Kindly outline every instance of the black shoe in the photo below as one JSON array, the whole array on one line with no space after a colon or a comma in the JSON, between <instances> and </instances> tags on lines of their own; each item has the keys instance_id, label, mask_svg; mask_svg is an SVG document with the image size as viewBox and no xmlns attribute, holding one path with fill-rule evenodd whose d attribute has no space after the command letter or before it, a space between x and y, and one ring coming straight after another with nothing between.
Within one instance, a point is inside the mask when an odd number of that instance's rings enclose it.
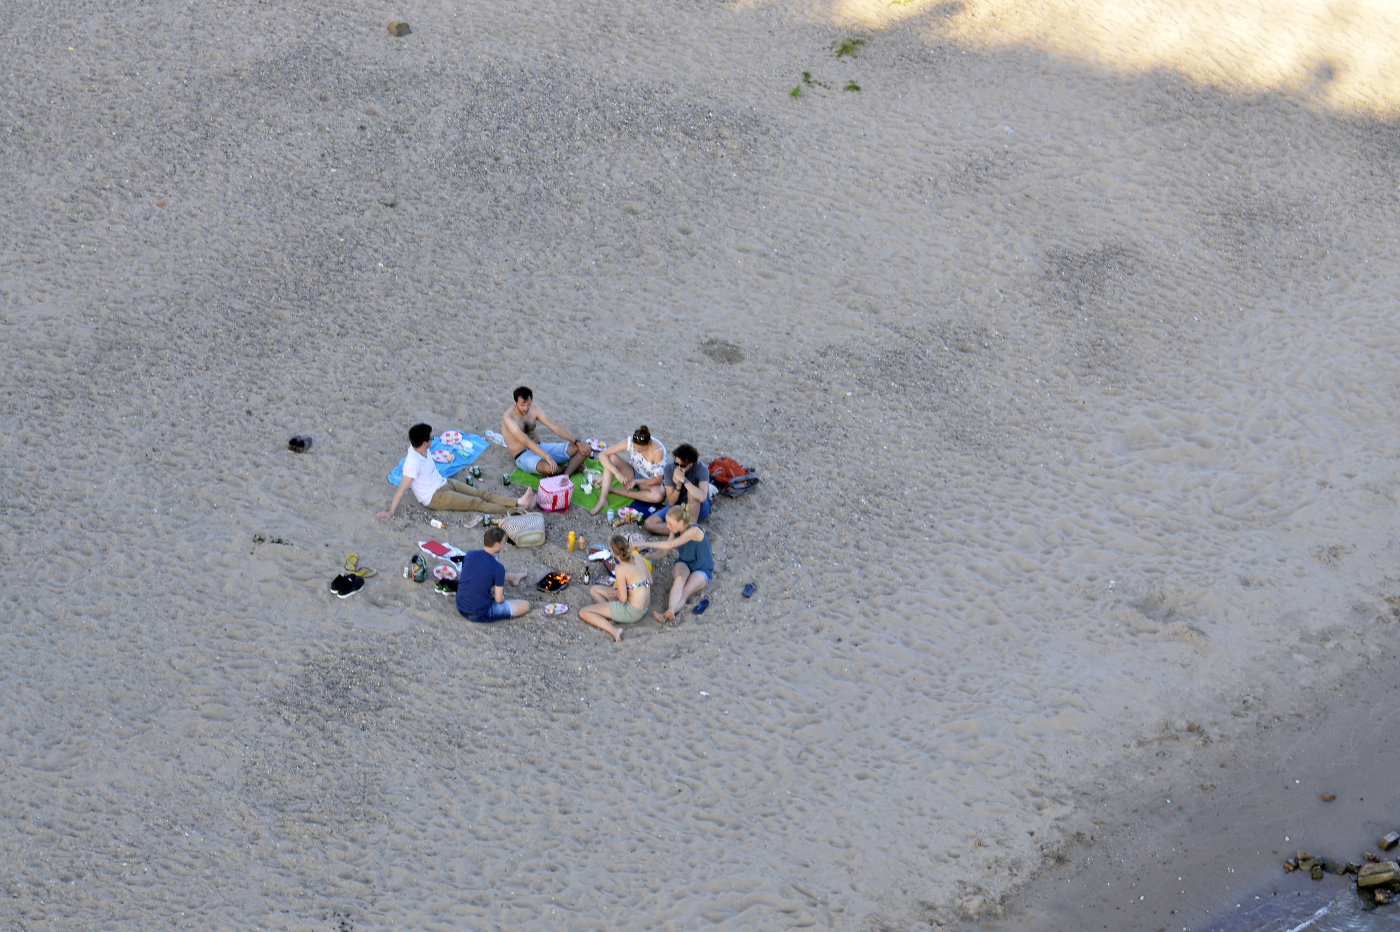
<instances>
[{"instance_id":1,"label":"black shoe","mask_svg":"<svg viewBox=\"0 0 1400 932\"><path fill-rule=\"evenodd\" d=\"M337 597L343 599L348 597L364 587L365 581L362 577L342 574L335 577L331 582L330 587Z\"/></svg>"}]
</instances>

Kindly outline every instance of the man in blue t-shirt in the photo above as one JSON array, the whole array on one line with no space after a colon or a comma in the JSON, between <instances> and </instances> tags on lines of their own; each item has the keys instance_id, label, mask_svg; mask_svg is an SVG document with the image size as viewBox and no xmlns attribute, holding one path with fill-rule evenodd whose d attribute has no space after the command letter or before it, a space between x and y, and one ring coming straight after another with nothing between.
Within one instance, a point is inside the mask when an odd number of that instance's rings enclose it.
<instances>
[{"instance_id":1,"label":"man in blue t-shirt","mask_svg":"<svg viewBox=\"0 0 1400 932\"><path fill-rule=\"evenodd\" d=\"M486 528L483 537L484 549L467 552L461 563L456 600L457 609L465 617L473 622L487 623L524 615L530 610L531 604L524 600L504 600L505 568L496 557L504 547L506 534L498 525Z\"/></svg>"}]
</instances>

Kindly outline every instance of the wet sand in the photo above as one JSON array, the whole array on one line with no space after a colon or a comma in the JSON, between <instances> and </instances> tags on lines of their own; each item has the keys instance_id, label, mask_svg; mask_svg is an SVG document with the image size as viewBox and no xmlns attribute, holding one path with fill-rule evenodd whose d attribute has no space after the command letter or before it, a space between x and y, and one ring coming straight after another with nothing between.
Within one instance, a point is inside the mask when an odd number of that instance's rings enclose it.
<instances>
[{"instance_id":1,"label":"wet sand","mask_svg":"<svg viewBox=\"0 0 1400 932\"><path fill-rule=\"evenodd\" d=\"M438 2L391 14L373 5L115 4L93 0L16 10L1 34L0 160L11 172L0 241L0 434L5 696L2 924L35 928L170 928L235 916L243 927L902 928L996 920L1046 862L1106 858L1139 821L1172 838L1153 791L1213 783L1200 805L1272 779L1306 721L1346 722L1335 684L1384 673L1397 625L1395 502L1397 127L1304 90L1204 83L1168 68L1112 69L1026 44L978 45L958 30L984 7L942 4L864 25L837 9L794 5L468 8ZM707 614L632 630L620 647L570 615L471 627L441 597L398 574L420 539L474 546L479 530L434 531L416 506L381 524L407 425L492 430L521 382L569 432L618 440L635 427L758 467L763 486L710 518L718 568ZM570 563L567 529L601 543L602 523L577 512L550 520L550 543L505 559L534 578ZM348 550L381 573L345 602L327 589ZM1198 770L1233 753L1238 780L1205 779ZM1327 758L1325 743L1295 759L1301 771ZM495 449L480 460L488 478L508 465ZM286 451L293 433L316 439L305 456Z\"/></svg>"}]
</instances>

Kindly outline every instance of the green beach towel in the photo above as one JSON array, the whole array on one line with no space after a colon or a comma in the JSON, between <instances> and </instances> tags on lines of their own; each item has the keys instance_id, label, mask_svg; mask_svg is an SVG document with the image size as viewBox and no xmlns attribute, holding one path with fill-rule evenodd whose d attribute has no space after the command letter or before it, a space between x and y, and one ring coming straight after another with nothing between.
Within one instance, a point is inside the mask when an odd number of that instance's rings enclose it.
<instances>
[{"instance_id":1,"label":"green beach towel","mask_svg":"<svg viewBox=\"0 0 1400 932\"><path fill-rule=\"evenodd\" d=\"M596 470L585 467L585 472L569 477L574 489L570 497L571 505L591 509L597 504L600 491L597 487L601 480L601 465ZM510 475L510 481L517 485L538 489L541 477L517 468ZM622 508L633 504L632 500L616 494L610 494L606 507ZM581 487L586 473L592 473L595 488L589 493L582 492Z\"/></svg>"}]
</instances>

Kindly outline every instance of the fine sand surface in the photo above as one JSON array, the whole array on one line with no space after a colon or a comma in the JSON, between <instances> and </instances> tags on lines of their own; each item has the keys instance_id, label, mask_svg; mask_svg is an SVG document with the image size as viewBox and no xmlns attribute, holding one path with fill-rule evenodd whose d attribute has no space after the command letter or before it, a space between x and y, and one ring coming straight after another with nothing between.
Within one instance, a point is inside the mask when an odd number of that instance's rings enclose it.
<instances>
[{"instance_id":1,"label":"fine sand surface","mask_svg":"<svg viewBox=\"0 0 1400 932\"><path fill-rule=\"evenodd\" d=\"M1228 820L1235 792L1328 757L1328 721L1368 741L1338 682L1386 682L1400 625L1400 542L1396 536L1400 130L1371 109L1341 106L1315 88L1204 81L1167 65L1114 68L1031 42L981 42L963 28L1017 14L1015 3L905 5L896 16L801 4L334 4L76 0L13 5L0 28L0 280L2 743L0 926L18 928L906 928L1017 923L1039 870L1084 869L1086 891L1119 871L1118 851L1156 845L1182 824L1154 802L1166 787ZM379 523L409 423L492 430L520 382L571 432L617 440L636 426L760 468L763 486L711 517L718 568L707 615L631 629L620 647L570 614L474 627L399 570L422 538L474 546L479 530L434 531L416 504ZM504 560L532 575L580 565L561 546L570 527L601 543L603 523L575 511L551 521L550 543ZM1335 818L1362 839L1400 798L1379 770ZM381 572L346 602L326 588L348 550ZM1096 913L1049 925L1112 928L1115 902ZM1252 872L1273 850L1223 847ZM292 433L315 437L308 455L286 452ZM507 466L495 448L481 459L488 478Z\"/></svg>"}]
</instances>

